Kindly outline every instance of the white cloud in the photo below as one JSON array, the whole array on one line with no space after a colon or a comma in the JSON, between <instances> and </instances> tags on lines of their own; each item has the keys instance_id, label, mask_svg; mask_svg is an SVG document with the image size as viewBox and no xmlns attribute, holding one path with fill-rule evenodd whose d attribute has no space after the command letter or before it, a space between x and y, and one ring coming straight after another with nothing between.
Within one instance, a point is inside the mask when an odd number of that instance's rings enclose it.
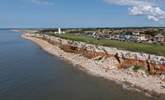
<instances>
[{"instance_id":1,"label":"white cloud","mask_svg":"<svg viewBox=\"0 0 165 100\"><path fill-rule=\"evenodd\" d=\"M149 20L158 21L161 19L165 19L165 11L163 11L159 6L157 2L156 4L156 0L103 0L111 4L114 4L122 6L128 6L129 10L129 14L133 16L146 16Z\"/></svg>"},{"instance_id":2,"label":"white cloud","mask_svg":"<svg viewBox=\"0 0 165 100\"><path fill-rule=\"evenodd\" d=\"M31 0L32 2L32 3L44 5L54 5L54 3L49 1L50 0Z\"/></svg>"}]
</instances>

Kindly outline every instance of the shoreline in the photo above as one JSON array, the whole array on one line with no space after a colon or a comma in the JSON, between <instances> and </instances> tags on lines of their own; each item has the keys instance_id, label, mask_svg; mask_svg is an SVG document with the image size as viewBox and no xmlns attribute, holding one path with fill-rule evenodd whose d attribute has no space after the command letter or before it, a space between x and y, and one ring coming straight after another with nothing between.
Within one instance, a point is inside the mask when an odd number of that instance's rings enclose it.
<instances>
[{"instance_id":1,"label":"shoreline","mask_svg":"<svg viewBox=\"0 0 165 100\"><path fill-rule=\"evenodd\" d=\"M117 63L113 58L110 58L102 62L89 59L84 57L79 54L77 54L65 52L57 46L55 45L53 45L44 40L38 38L27 36L26 37L26 33L22 35L22 38L29 40L30 40L39 46L44 50L50 54L60 58L61 59L67 61L72 64L77 68L91 75L92 75L113 81L117 83L118 84L123 84L124 82L124 85L127 84L131 87L135 88L136 91L140 91L144 93L147 93L147 95L151 95L154 97L162 98L165 97L165 88L162 88L165 86L165 82L161 81L160 79L155 76L151 76L144 77L141 75L135 74L131 72L131 74L127 72L127 70L120 69L116 69L112 66L116 66L116 62ZM108 62L112 67L113 68L107 71L106 70L99 66L103 66L106 67L107 63Z\"/></svg>"}]
</instances>

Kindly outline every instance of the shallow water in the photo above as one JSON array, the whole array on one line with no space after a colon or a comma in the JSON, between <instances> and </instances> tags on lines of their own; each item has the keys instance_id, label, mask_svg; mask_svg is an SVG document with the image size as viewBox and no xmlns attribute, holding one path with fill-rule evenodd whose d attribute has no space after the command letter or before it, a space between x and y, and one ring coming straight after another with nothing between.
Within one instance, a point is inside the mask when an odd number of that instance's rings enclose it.
<instances>
[{"instance_id":1,"label":"shallow water","mask_svg":"<svg viewBox=\"0 0 165 100\"><path fill-rule=\"evenodd\" d=\"M87 74L75 68L71 65L55 57L48 54L30 41L20 38L21 33L4 30L1 30L0 33L0 100L152 100L152 98L146 97L142 93L138 93L134 91L130 91L124 90L121 86L103 79L94 77Z\"/></svg>"}]
</instances>

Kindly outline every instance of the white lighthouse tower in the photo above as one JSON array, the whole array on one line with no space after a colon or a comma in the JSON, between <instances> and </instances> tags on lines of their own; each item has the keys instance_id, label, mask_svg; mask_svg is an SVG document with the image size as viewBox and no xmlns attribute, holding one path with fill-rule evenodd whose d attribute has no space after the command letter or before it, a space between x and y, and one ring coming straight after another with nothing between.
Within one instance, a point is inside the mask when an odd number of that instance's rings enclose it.
<instances>
[{"instance_id":1,"label":"white lighthouse tower","mask_svg":"<svg viewBox=\"0 0 165 100\"><path fill-rule=\"evenodd\" d=\"M61 34L62 33L61 28L58 28L58 34Z\"/></svg>"}]
</instances>

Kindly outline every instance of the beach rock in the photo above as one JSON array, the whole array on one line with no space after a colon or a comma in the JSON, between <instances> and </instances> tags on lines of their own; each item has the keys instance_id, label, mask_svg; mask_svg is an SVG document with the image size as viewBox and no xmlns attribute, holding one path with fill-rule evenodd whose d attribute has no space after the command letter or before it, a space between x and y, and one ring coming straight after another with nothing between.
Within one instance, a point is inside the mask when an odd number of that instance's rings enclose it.
<instances>
[{"instance_id":1,"label":"beach rock","mask_svg":"<svg viewBox=\"0 0 165 100\"><path fill-rule=\"evenodd\" d=\"M160 75L160 79L165 82L165 75Z\"/></svg>"},{"instance_id":2,"label":"beach rock","mask_svg":"<svg viewBox=\"0 0 165 100\"><path fill-rule=\"evenodd\" d=\"M161 85L162 88L165 89L165 85Z\"/></svg>"}]
</instances>

